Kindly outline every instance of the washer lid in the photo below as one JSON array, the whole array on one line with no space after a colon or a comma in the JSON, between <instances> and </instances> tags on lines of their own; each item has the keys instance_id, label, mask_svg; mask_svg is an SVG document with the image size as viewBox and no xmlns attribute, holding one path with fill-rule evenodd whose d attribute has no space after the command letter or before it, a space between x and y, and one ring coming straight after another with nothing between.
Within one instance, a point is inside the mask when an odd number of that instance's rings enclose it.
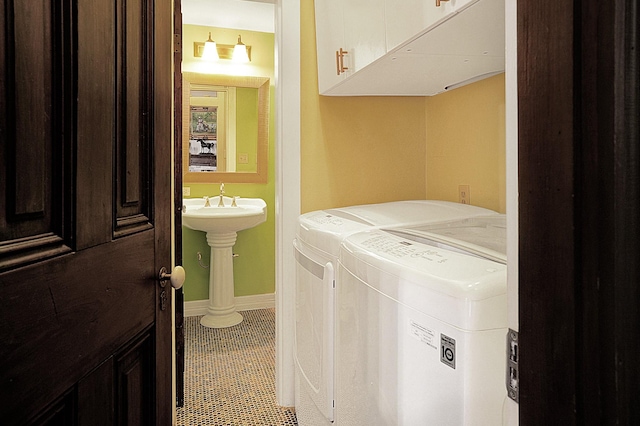
<instances>
[{"instance_id":1,"label":"washer lid","mask_svg":"<svg viewBox=\"0 0 640 426\"><path fill-rule=\"evenodd\" d=\"M405 226L455 220L469 217L497 215L498 213L479 207L445 201L431 200L412 200L352 206L311 212L301 215L298 221L298 238L305 243L318 249L332 256L337 256L340 242L349 235L374 227L390 227Z\"/></svg>"},{"instance_id":2,"label":"washer lid","mask_svg":"<svg viewBox=\"0 0 640 426\"><path fill-rule=\"evenodd\" d=\"M452 249L492 260L506 265L506 214L497 215L473 217L460 220L404 227L388 231L397 235L427 244L445 248Z\"/></svg>"},{"instance_id":3,"label":"washer lid","mask_svg":"<svg viewBox=\"0 0 640 426\"><path fill-rule=\"evenodd\" d=\"M326 212L335 216L373 226L390 226L416 224L454 220L460 218L472 217L481 215L486 216L499 213L479 207L446 201L434 200L409 200L376 204L360 205L326 210Z\"/></svg>"}]
</instances>

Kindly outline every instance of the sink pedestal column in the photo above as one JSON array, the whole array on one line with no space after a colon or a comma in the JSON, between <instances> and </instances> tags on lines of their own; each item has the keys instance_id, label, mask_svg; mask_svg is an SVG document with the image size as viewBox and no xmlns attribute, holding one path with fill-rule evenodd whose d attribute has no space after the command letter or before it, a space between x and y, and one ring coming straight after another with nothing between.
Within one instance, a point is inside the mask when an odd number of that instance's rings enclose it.
<instances>
[{"instance_id":1,"label":"sink pedestal column","mask_svg":"<svg viewBox=\"0 0 640 426\"><path fill-rule=\"evenodd\" d=\"M207 313L200 321L201 325L212 328L221 328L233 326L242 322L243 318L236 310L234 296L233 257L233 253L232 248L236 241L237 236L236 232L218 234L207 232L206 236L207 242L211 249L210 260L209 293L209 305L207 309Z\"/></svg>"}]
</instances>

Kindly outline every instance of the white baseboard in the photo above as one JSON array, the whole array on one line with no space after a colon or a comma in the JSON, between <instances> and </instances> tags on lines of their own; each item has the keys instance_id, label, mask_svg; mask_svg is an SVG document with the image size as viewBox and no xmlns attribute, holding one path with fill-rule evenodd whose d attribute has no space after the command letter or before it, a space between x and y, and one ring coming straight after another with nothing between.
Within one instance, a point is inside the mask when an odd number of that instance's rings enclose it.
<instances>
[{"instance_id":1,"label":"white baseboard","mask_svg":"<svg viewBox=\"0 0 640 426\"><path fill-rule=\"evenodd\" d=\"M264 294L236 297L235 298L235 304L238 311L252 310L256 309L275 308L275 296L274 292L269 294ZM184 315L185 317L205 315L209 302L208 298L205 300L190 301L184 303Z\"/></svg>"}]
</instances>

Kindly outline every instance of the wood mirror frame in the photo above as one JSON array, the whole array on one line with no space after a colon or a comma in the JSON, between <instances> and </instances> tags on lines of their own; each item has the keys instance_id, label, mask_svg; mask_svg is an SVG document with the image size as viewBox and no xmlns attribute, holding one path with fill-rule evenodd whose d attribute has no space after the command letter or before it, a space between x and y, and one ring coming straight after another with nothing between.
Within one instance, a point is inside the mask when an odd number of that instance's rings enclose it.
<instances>
[{"instance_id":1,"label":"wood mirror frame","mask_svg":"<svg viewBox=\"0 0 640 426\"><path fill-rule=\"evenodd\" d=\"M267 183L268 158L270 78L266 77L236 76L193 73L183 73L182 120L182 147L183 183ZM189 134L190 106L189 102L192 84L200 86L204 85L254 88L258 88L258 130L257 153L257 172L189 172L189 143Z\"/></svg>"}]
</instances>

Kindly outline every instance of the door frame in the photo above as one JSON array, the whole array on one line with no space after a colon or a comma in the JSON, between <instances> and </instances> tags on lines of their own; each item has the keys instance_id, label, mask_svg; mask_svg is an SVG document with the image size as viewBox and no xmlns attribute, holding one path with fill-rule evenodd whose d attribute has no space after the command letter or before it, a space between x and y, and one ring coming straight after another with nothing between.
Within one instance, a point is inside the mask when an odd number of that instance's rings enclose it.
<instances>
[{"instance_id":1,"label":"door frame","mask_svg":"<svg viewBox=\"0 0 640 426\"><path fill-rule=\"evenodd\" d=\"M296 0L275 0L276 90L275 112L276 141L276 164L275 168L276 180L275 197L276 203L276 394L278 405L290 407L295 405L295 396L294 359L293 355L295 288L292 284L295 279L295 261L291 244L295 238L297 219L300 213L300 34L300 2Z\"/></svg>"},{"instance_id":2,"label":"door frame","mask_svg":"<svg viewBox=\"0 0 640 426\"><path fill-rule=\"evenodd\" d=\"M294 406L293 329L293 289L284 283L293 282L295 274L293 257L290 243L295 237L295 224L300 208L300 116L299 112L300 98L299 50L300 32L300 6L296 0L276 0L276 259L276 391L278 403L284 406ZM570 368L549 363L544 355L548 353L571 353L570 364L588 359L589 347L583 347L581 354L577 355L573 346L557 338L545 343L548 336L529 332L555 315L551 305L545 303L549 295L556 294L562 301L568 287L574 290L573 281L559 281L551 271L546 270L548 256L537 256L538 264L519 264L520 288L533 281L550 279L544 288L537 288L533 295L525 288L519 292L518 307L525 312L517 313L520 319L526 316L525 326L521 333L521 343L526 349L527 341L540 356L522 360L521 379L523 383L532 376L540 377L547 376L551 387L541 387L534 393L535 380L525 387L520 406L520 419L523 424L536 424L536 418L556 419L554 414L572 412L573 405L562 405L563 398L556 398L556 394L575 393L576 384ZM554 3L547 0L542 2L517 2L517 16L526 16L528 12L520 6L528 3L529 8L536 8L530 16L545 16L528 24L543 27L553 23L569 32L574 32L573 10L569 15L562 14L554 16ZM525 243L530 237L542 236L541 230L551 228L549 223L540 223L541 228L531 226L530 220L540 207L531 204L521 207L520 218L525 221L520 227L525 233L520 236L521 254L530 255ZM612 325L623 326L616 336L623 354L638 346L638 320L634 325L624 324L623 318L615 317L615 309L610 309L609 313L614 315ZM629 297L635 295L636 289L626 284L613 301L629 310ZM626 385L638 382L638 373L627 364L619 371L625 373ZM640 405L637 394L628 394L618 402L627 408ZM548 112L540 111L538 129L546 128L550 120L560 120L560 116L550 116ZM549 64L559 68L564 61L553 62L566 56L566 51L554 49L555 57ZM542 162L536 171L538 178L532 182L540 182L540 176L548 176L548 165ZM572 307L580 306L579 312L589 312L589 306L576 298L573 294ZM636 3L617 0L616 19L620 20L624 15L620 5ZM550 98L559 94L542 87L538 92ZM631 335L637 338L625 341L621 338L625 331L635 331ZM638 216L636 201L626 214ZM587 53L597 56L594 46L585 45ZM588 331L588 321L581 320L582 332ZM564 154L564 160L573 159L573 150ZM520 185L520 204L527 186ZM584 11L594 8L595 0L590 0ZM572 68L561 70L573 76L576 71ZM590 399L582 399L581 407L589 406ZM564 268L574 268L573 262L565 262ZM637 253L636 246L627 257L634 257ZM574 341L576 335L569 329L570 341ZM545 154L552 156L558 156L557 149ZM530 60L534 60L534 50L528 50ZM566 238L566 234L560 233L555 238ZM547 46L537 42L538 50ZM565 208L557 205L549 207L557 209ZM599 355L593 354L590 358L595 360ZM574 142L573 131L569 144ZM582 266L590 264L583 259ZM574 324L575 315L568 324ZM607 3L599 7L604 8L612 3ZM604 327L606 322L600 321L600 326ZM527 48L535 48L535 42ZM605 87L610 81L603 80ZM521 55L526 50L519 48ZM537 142L530 137L531 144ZM603 405L599 401L594 407ZM618 194L618 202L623 201ZM583 398L589 394L582 392Z\"/></svg>"},{"instance_id":3,"label":"door frame","mask_svg":"<svg viewBox=\"0 0 640 426\"><path fill-rule=\"evenodd\" d=\"M633 197L628 199L620 185L626 182L638 182L637 170L627 167L614 179L607 178L604 188L598 189L595 182L612 171L610 167L591 174L588 162L574 167L574 144L582 135L571 126L563 136L563 146L570 149L560 152L556 147L543 153L551 162L536 163L523 154L520 172L518 164L507 164L510 175L521 176L509 204L519 211L519 219L509 225L520 244L520 261L515 271L515 299L510 288L510 316L525 326L520 331L521 353L527 354L521 360L522 392L518 417L522 424L558 423L560 418L567 419L569 424L598 423L606 413L610 422L617 417L622 424L640 423L632 409L640 405L638 392L615 392L611 379L617 373L624 390L640 382L638 370L631 361L617 367L608 362L614 354L621 354L631 360L639 348L640 324L637 307L629 301L638 300L638 288L632 284L640 281L637 269L639 254L638 241L612 240L607 249L626 253L614 265L615 271L605 271L612 280L609 294L599 300L596 287L598 271L590 270L603 240L593 227L584 230L591 248L564 262L555 262L553 270L547 268L549 256L544 253L532 253L529 241L545 238L549 245L582 243L575 234L565 232L577 223L584 227L584 214L578 222L573 215L566 222L558 222L556 213L567 217L563 209L569 208L576 213L597 211L600 191L614 193L612 201L627 207L608 219L605 237L625 234L620 217L636 226L640 213L637 190L632 186ZM638 64L615 49L607 52L622 36L625 45L638 38L637 26L632 34L619 33L620 24L632 25L634 15L625 9L638 11L637 0L601 3L591 0L569 4L569 13L557 13L561 3L544 0L540 2L505 2L507 16L514 13L518 18L537 17L526 22L518 21L517 59L526 57L533 69L552 75L560 73L571 76L571 88L580 87L577 76L590 74L592 65L608 70L607 64L616 63L615 88L611 88L611 74L600 75L598 87L608 93L610 100L592 104L593 89L585 94L577 105L561 86L557 92L542 84L529 90L541 96L529 105L520 97L516 97L516 109L537 104L535 130L524 138L520 132L520 151L528 144L535 151L538 141L535 134L567 117L553 114L543 106L562 99L572 113L570 119L582 117L581 125L589 129L589 117L580 108L607 110L607 102L622 102L621 93L635 93L635 98L625 100L637 111ZM284 285L295 278L290 243L295 237L294 223L299 213L300 124L299 119L299 42L300 10L296 0L277 0L276 14L277 84L276 190L277 216L276 314L277 318L276 385L278 403L287 406L294 404L292 342L293 337L292 289ZM560 204L543 199L546 215L539 215L541 206L527 197L527 190L536 191L550 175L549 164L561 172L571 171L570 190ZM555 46L550 57L546 54L545 31L552 29L572 38L579 28L585 28L581 57L585 58L583 70L566 63L567 52L573 50L572 44L558 49L556 36L548 45ZM637 128L615 129L626 143L619 146L625 153L639 137ZM597 386L606 393L600 401L592 385L577 378L576 370L582 378L590 377L589 371L599 371ZM590 38L588 32L598 15L607 40ZM606 330L614 330L615 345L613 351L592 348L609 336ZM521 44L524 28L536 34L527 45ZM563 280L558 278L576 270L582 274L580 279ZM549 300L565 301L568 296L570 302L556 310ZM525 61L508 71L516 78L518 69L528 69ZM582 279L589 283L583 294L576 291ZM573 204L575 189L580 189L580 205ZM602 133L599 140L603 144L613 136ZM584 20L582 26L574 17L579 11ZM545 58L547 69L541 70L540 58ZM563 365L552 361L556 356L566 361ZM557 321L561 323L560 334L554 334ZM559 234L549 233L553 226L559 226ZM603 315L593 309L605 304ZM612 154L613 146L600 147ZM623 88L635 84L635 92ZM625 272L625 263L635 267ZM537 217L554 220L531 221ZM637 321L625 321L628 316ZM596 364L606 364L603 369Z\"/></svg>"},{"instance_id":4,"label":"door frame","mask_svg":"<svg viewBox=\"0 0 640 426\"><path fill-rule=\"evenodd\" d=\"M640 83L638 22L640 18L638 0L616 0L604 3L593 0L567 3L544 0L537 2L518 1L518 14L519 244L519 264L520 424L640 424L637 357L640 347L640 237L640 155L639 151Z\"/></svg>"}]
</instances>

